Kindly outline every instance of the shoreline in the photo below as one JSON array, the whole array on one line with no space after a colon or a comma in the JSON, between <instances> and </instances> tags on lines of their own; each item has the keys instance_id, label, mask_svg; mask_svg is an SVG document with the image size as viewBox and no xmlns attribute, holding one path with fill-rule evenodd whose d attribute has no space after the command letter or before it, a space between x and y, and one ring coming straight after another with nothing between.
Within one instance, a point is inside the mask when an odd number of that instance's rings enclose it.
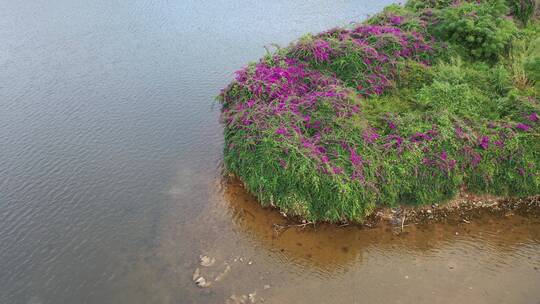
<instances>
[{"instance_id":1,"label":"shoreline","mask_svg":"<svg viewBox=\"0 0 540 304\"><path fill-rule=\"evenodd\" d=\"M365 217L363 222L344 222L333 223L325 221L310 222L298 216L288 215L275 206L262 206L253 195L249 194L257 204L259 208L267 209L280 214L282 218L286 220L286 224L274 224L278 230L286 229L294 227L301 228L320 225L331 225L337 227L356 226L362 229L389 227L399 228L411 225L423 225L440 223L447 224L457 224L461 223L468 224L482 216L487 215L499 217L506 217L517 215L529 218L540 218L540 195L524 197L502 197L486 194L480 195L461 191L458 195L449 201L428 205L413 206L404 204L394 207L378 207L369 215ZM238 183L248 194L249 192L239 177L230 174L225 177L226 183Z\"/></svg>"},{"instance_id":2,"label":"shoreline","mask_svg":"<svg viewBox=\"0 0 540 304\"><path fill-rule=\"evenodd\" d=\"M445 203L428 206L408 206L404 205L393 208L386 207L377 209L371 215L367 216L365 222L358 224L368 228L373 228L383 223L398 227L403 227L407 225L418 225L438 223L456 224L463 223L467 224L484 215L489 215L499 217L506 217L516 215L527 217L540 218L540 195L526 197L522 198L506 197L498 197L490 195L478 195L462 192L453 199Z\"/></svg>"}]
</instances>

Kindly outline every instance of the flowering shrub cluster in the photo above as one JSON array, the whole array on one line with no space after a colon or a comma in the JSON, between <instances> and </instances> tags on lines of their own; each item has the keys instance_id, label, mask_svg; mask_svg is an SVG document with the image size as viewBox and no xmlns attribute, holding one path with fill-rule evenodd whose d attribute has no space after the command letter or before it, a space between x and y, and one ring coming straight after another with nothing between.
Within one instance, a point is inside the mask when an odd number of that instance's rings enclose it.
<instances>
[{"instance_id":1,"label":"flowering shrub cluster","mask_svg":"<svg viewBox=\"0 0 540 304\"><path fill-rule=\"evenodd\" d=\"M332 155L327 148L341 139L339 133L347 125L354 126L348 122L358 116L360 105L359 100L354 90L344 87L338 78L325 75L317 71L307 69L306 65L290 58L274 55L237 72L236 81L223 94L223 105L222 118L228 130L232 130L236 133L241 132L244 142L259 143L266 135L276 141L284 155L280 162L281 167L287 167L288 163L285 159L291 147L310 158L319 170L326 172L341 170L337 167L329 166ZM237 143L231 142L228 149L235 150Z\"/></svg>"},{"instance_id":2,"label":"flowering shrub cluster","mask_svg":"<svg viewBox=\"0 0 540 304\"><path fill-rule=\"evenodd\" d=\"M395 16L389 19L395 24L374 25L362 24L350 29L338 28L313 36L308 35L302 38L298 43L291 45L287 53L288 57L295 58L306 62L315 69L323 71L328 74L334 74L348 85L357 89L359 93L365 96L383 94L387 88L392 87L396 76L397 62L407 59L418 61L426 65L430 63L434 51L431 45L433 41L425 39L424 35L415 31L405 31L396 25L402 22L401 17Z\"/></svg>"},{"instance_id":3,"label":"flowering shrub cluster","mask_svg":"<svg viewBox=\"0 0 540 304\"><path fill-rule=\"evenodd\" d=\"M360 221L377 206L403 204L429 204L451 198L463 187L472 192L520 196L538 194L540 190L540 109L537 79L527 79L518 87L514 85L517 77L526 77L527 57L519 64L505 59L504 47L481 47L487 40L477 37L469 38L467 28L448 34L438 33L438 29L452 18L450 11L468 12L467 18L503 18L506 11L497 6L487 10L483 1L427 1L415 0L403 7L394 5L363 23L350 28L337 28L315 35L308 35L287 47L267 56L237 72L235 80L220 93L225 141L224 160L227 170L237 175L262 204L276 206L286 213L310 220L339 221ZM529 27L516 37L529 44L540 35L539 27ZM481 56L470 57L451 50L460 49L479 50ZM495 30L501 25L494 22Z\"/></svg>"}]
</instances>

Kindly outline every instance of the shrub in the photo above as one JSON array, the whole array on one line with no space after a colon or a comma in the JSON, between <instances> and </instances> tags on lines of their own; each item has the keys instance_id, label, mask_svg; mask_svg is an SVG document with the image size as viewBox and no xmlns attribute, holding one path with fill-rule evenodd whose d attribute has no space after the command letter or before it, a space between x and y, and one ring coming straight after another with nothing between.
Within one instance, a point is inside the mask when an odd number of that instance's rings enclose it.
<instances>
[{"instance_id":1,"label":"shrub","mask_svg":"<svg viewBox=\"0 0 540 304\"><path fill-rule=\"evenodd\" d=\"M432 85L427 86L420 90L416 101L428 111L448 111L461 117L471 119L478 119L484 117L493 119L497 118L495 112L496 108L496 104L480 91L467 84L452 84L448 82L443 82L435 81Z\"/></svg>"},{"instance_id":2,"label":"shrub","mask_svg":"<svg viewBox=\"0 0 540 304\"><path fill-rule=\"evenodd\" d=\"M506 8L501 1L489 1L484 3L470 2L466 2L456 6L450 6L439 11L437 16L439 22L433 27L434 35L444 40L458 45L463 48L463 55L469 53L474 59L489 60L494 61L500 56L505 54L508 48L509 43L516 33L517 29L513 23L504 16Z\"/></svg>"},{"instance_id":3,"label":"shrub","mask_svg":"<svg viewBox=\"0 0 540 304\"><path fill-rule=\"evenodd\" d=\"M439 81L448 82L452 85L466 84L482 92L492 99L495 99L507 93L511 86L510 75L506 68L501 64L490 65L483 62L465 62L459 57L455 57L446 62L441 62L433 68L433 78Z\"/></svg>"},{"instance_id":4,"label":"shrub","mask_svg":"<svg viewBox=\"0 0 540 304\"><path fill-rule=\"evenodd\" d=\"M433 74L433 70L431 67L416 61L408 60L397 63L396 67L397 71L396 80L398 90L395 92L398 93L402 90L414 91L419 89L426 85L429 85L432 81L434 76Z\"/></svg>"},{"instance_id":5,"label":"shrub","mask_svg":"<svg viewBox=\"0 0 540 304\"><path fill-rule=\"evenodd\" d=\"M344 147L352 140L347 134L361 134L362 129L361 120L358 116L359 102L355 94L349 89L344 88L339 80L307 69L305 65L293 59L273 55L238 72L236 80L221 95L226 143L225 163L228 169L240 176L248 188L263 204L275 204L285 212L306 218L336 221L343 218L359 219L370 209L369 205L373 195L355 183L343 183L344 174L354 174L349 167L347 173L344 166L348 161L345 155L353 146ZM353 191L358 194L366 193L362 196L353 196L348 192ZM341 200L334 199L337 194Z\"/></svg>"},{"instance_id":6,"label":"shrub","mask_svg":"<svg viewBox=\"0 0 540 304\"><path fill-rule=\"evenodd\" d=\"M538 84L540 81L540 37L535 39L530 42L526 51L525 58L523 58L523 66L526 77L532 82Z\"/></svg>"},{"instance_id":7,"label":"shrub","mask_svg":"<svg viewBox=\"0 0 540 304\"><path fill-rule=\"evenodd\" d=\"M364 96L381 95L389 88L394 87L394 81L397 73L396 66L400 61L412 60L426 65L430 63L435 51L422 34L403 30L395 26L371 25L362 24L350 29L334 29L315 36L309 35L304 37L297 43L290 46L286 55L305 62L315 69L334 74L348 85L355 88Z\"/></svg>"},{"instance_id":8,"label":"shrub","mask_svg":"<svg viewBox=\"0 0 540 304\"><path fill-rule=\"evenodd\" d=\"M530 56L532 57L527 58L524 64L524 67L527 78L535 82L540 82L540 57L534 56Z\"/></svg>"}]
</instances>

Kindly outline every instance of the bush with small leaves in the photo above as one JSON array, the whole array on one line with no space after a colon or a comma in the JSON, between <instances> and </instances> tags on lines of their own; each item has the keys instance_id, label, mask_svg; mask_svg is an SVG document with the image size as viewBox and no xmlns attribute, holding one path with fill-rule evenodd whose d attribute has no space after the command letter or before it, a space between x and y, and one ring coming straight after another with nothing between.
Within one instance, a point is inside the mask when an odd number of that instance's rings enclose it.
<instances>
[{"instance_id":1,"label":"bush with small leaves","mask_svg":"<svg viewBox=\"0 0 540 304\"><path fill-rule=\"evenodd\" d=\"M506 7L502 1L492 1L488 2L466 2L460 5L454 6L450 6L436 12L438 21L433 27L433 32L436 37L457 45L462 48L462 55L466 56L469 54L473 59L477 59L491 61L497 60L500 55L504 55L507 51L512 38L516 35L517 31L515 24L504 15L506 11Z\"/></svg>"}]
</instances>

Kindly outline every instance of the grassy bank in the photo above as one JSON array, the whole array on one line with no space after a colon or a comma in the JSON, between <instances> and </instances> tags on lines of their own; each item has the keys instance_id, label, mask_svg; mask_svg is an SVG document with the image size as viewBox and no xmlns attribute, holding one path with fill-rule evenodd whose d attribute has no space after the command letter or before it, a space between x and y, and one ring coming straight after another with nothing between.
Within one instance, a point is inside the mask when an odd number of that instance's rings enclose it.
<instances>
[{"instance_id":1,"label":"grassy bank","mask_svg":"<svg viewBox=\"0 0 540 304\"><path fill-rule=\"evenodd\" d=\"M412 0L403 6L393 5L362 23L351 27L333 29L315 35L309 34L237 72L236 78L220 95L225 140L224 161L227 170L238 176L263 205L273 205L285 213L313 221L361 221L377 207L404 204L424 205L447 200L464 188L471 193L521 197L540 194L540 25L535 16L533 0L499 1Z\"/></svg>"}]
</instances>

